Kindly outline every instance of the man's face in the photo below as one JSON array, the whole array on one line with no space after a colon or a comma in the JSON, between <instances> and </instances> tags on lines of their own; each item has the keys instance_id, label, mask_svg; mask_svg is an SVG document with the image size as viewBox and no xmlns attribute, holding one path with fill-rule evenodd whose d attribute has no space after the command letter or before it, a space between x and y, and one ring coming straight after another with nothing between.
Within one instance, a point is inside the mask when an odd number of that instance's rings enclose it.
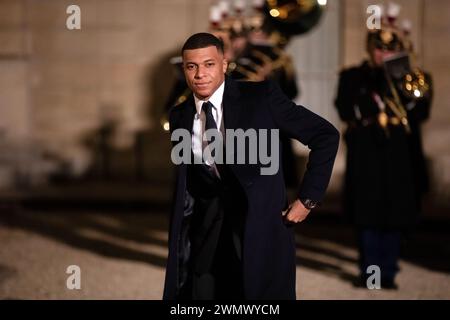
<instances>
[{"instance_id":1,"label":"man's face","mask_svg":"<svg viewBox=\"0 0 450 320\"><path fill-rule=\"evenodd\" d=\"M207 100L222 83L225 77L225 73L227 69L227 62L222 53L214 46L210 46L205 48L186 50L183 53L183 67L186 81L190 89L192 90L196 97L202 100Z\"/></svg>"},{"instance_id":2,"label":"man's face","mask_svg":"<svg viewBox=\"0 0 450 320\"><path fill-rule=\"evenodd\" d=\"M385 50L377 48L375 48L372 53L372 59L375 65L379 67L381 67L383 64L385 59L387 59L396 54L397 52L393 50Z\"/></svg>"}]
</instances>

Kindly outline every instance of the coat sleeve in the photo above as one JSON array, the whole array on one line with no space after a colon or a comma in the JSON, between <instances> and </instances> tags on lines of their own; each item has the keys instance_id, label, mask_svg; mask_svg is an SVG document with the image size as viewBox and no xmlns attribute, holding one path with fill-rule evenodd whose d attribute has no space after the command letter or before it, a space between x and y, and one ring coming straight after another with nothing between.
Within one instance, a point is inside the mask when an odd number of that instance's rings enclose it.
<instances>
[{"instance_id":1,"label":"coat sleeve","mask_svg":"<svg viewBox=\"0 0 450 320\"><path fill-rule=\"evenodd\" d=\"M320 202L323 198L330 179L339 143L339 133L335 127L328 121L304 107L294 103L286 97L275 83L269 81L268 86L269 86L268 95L270 112L277 127L288 136L299 141L303 144L309 147L310 151L307 168L298 192L298 198L308 198Z\"/></svg>"}]
</instances>

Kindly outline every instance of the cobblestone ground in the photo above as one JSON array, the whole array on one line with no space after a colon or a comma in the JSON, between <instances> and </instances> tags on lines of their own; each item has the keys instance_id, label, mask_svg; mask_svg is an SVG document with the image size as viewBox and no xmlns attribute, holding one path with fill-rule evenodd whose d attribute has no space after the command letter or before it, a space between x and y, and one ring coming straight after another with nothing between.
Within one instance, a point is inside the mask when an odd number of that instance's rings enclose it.
<instances>
[{"instance_id":1,"label":"cobblestone ground","mask_svg":"<svg viewBox=\"0 0 450 320\"><path fill-rule=\"evenodd\" d=\"M0 298L5 299L161 299L162 292L167 241L167 217L161 213L125 212L106 213L75 210L46 212L17 210L0 214ZM352 286L357 274L356 262L357 254L352 241L352 234L349 228L343 225L312 220L296 227L298 244L297 293L299 299L450 299L449 235L444 232L431 230L420 232L408 243L398 280L399 290L369 290ZM69 290L66 286L67 276L66 270L69 265L78 265L81 269L81 290Z\"/></svg>"}]
</instances>

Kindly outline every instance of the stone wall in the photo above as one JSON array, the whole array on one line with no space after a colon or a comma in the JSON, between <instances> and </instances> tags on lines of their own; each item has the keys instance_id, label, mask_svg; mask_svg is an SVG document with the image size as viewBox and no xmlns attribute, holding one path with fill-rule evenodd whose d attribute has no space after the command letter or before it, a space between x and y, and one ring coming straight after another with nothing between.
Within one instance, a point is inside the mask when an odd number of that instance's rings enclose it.
<instances>
[{"instance_id":1,"label":"stone wall","mask_svg":"<svg viewBox=\"0 0 450 320\"><path fill-rule=\"evenodd\" d=\"M41 158L48 170L63 165L68 174L79 175L86 171L96 158L88 143L98 140L100 130L112 122L116 124L114 131L108 138L108 142L119 153L134 147L138 132L160 130L159 118L162 114L164 99L170 89L173 71L167 60L179 50L181 43L189 34L207 28L209 0L79 0L75 1L55 0L1 0L0 5L0 141L7 153L17 153L10 145L32 145L34 157L29 166L42 167L36 157ZM77 4L81 10L81 30L70 30L66 29L67 7L71 4ZM11 175L24 175L30 178L28 173L14 167L12 160L5 160L0 165L6 185L10 182ZM159 161L150 156L145 162ZM46 169L40 177L45 179Z\"/></svg>"}]
</instances>

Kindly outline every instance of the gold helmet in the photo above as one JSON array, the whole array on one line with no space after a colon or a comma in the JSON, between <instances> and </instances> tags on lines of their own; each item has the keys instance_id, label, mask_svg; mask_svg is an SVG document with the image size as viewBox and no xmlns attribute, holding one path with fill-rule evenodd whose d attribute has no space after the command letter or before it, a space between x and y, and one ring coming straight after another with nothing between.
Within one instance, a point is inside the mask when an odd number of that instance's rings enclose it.
<instances>
[{"instance_id":1,"label":"gold helmet","mask_svg":"<svg viewBox=\"0 0 450 320\"><path fill-rule=\"evenodd\" d=\"M381 13L380 20L380 28L376 29L368 29L367 38L367 49L370 54L375 49L380 49L388 51L394 51L398 52L404 50L404 40L403 34L401 30L397 25L397 21L400 10L400 6L393 3L389 3L386 9L383 5L377 5L380 9Z\"/></svg>"},{"instance_id":2,"label":"gold helmet","mask_svg":"<svg viewBox=\"0 0 450 320\"><path fill-rule=\"evenodd\" d=\"M390 2L385 9L381 4L380 6L382 13L381 18L381 27L378 29L369 29L367 36L367 49L372 59L372 54L375 49L397 52L396 58L404 60L406 55L407 65L406 71L399 77L390 77L400 91L407 97L414 99L421 98L426 95L430 88L427 77L423 71L415 65L415 54L413 50L413 45L410 37L412 26L410 20L403 20L399 27L397 23L401 7L397 4Z\"/></svg>"}]
</instances>

